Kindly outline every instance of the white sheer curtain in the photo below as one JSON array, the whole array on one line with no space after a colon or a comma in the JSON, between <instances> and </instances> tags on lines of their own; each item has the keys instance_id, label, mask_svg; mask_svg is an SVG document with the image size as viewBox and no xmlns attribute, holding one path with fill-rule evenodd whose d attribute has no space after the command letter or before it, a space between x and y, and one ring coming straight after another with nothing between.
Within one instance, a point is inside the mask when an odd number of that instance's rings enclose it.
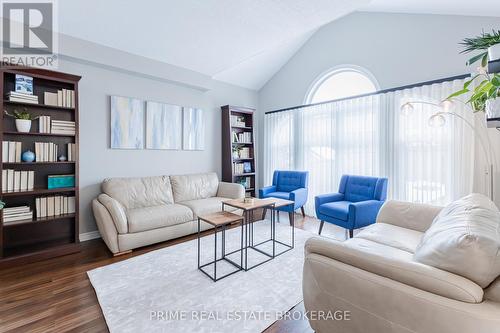
<instances>
[{"instance_id":1,"label":"white sheer curtain","mask_svg":"<svg viewBox=\"0 0 500 333\"><path fill-rule=\"evenodd\" d=\"M309 215L314 215L314 196L324 193L337 192L341 174L384 176L389 178L389 197L400 200L438 204L443 204L471 192L473 179L474 134L460 118L447 117L444 127L434 128L429 126L428 118L440 109L432 106L415 104L415 109L409 114L401 114L400 106L409 101L425 101L438 103L463 85L463 80L448 82L370 96L350 99L281 112L268 114L265 118L265 131L264 180L266 185L271 183L273 171L277 169L306 170L310 171L309 186L309 199L305 209ZM452 111L472 121L473 115L460 104L455 104Z\"/></svg>"}]
</instances>

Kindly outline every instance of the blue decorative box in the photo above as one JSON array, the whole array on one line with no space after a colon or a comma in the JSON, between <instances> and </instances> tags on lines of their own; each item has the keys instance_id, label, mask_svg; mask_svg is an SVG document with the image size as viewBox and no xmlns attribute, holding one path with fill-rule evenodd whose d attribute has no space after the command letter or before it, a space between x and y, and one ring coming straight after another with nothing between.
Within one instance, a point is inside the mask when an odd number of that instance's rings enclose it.
<instances>
[{"instance_id":1,"label":"blue decorative box","mask_svg":"<svg viewBox=\"0 0 500 333\"><path fill-rule=\"evenodd\" d=\"M48 178L48 189L66 188L75 186L75 176L73 175L49 175Z\"/></svg>"}]
</instances>

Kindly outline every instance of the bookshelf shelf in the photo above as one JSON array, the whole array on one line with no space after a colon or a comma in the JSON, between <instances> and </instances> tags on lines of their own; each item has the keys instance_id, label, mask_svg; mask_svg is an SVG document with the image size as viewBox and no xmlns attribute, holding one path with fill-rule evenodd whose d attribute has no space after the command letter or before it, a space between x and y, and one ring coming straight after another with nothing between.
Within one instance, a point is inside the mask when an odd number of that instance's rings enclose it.
<instances>
[{"instance_id":1,"label":"bookshelf shelf","mask_svg":"<svg viewBox=\"0 0 500 333\"><path fill-rule=\"evenodd\" d=\"M240 183L246 184L245 192L252 197L256 196L255 190L256 184L256 165L254 139L254 123L255 125L254 115L255 109L227 105L221 107L222 113L222 180L227 182ZM233 142L237 139L250 142ZM235 171L236 165L239 168ZM247 164L242 168L242 164ZM241 172L245 170L250 172Z\"/></svg>"},{"instance_id":2,"label":"bookshelf shelf","mask_svg":"<svg viewBox=\"0 0 500 333\"><path fill-rule=\"evenodd\" d=\"M75 137L75 135L65 134L44 133L40 133L32 132L25 133L14 131L4 131L3 134L6 135L26 136L46 136L65 137Z\"/></svg>"},{"instance_id":3,"label":"bookshelf shelf","mask_svg":"<svg viewBox=\"0 0 500 333\"><path fill-rule=\"evenodd\" d=\"M11 112L22 107L34 116L49 116L51 120L75 122L75 134L38 133L42 122L36 120L32 122L31 132L27 133L17 132L14 119L5 115L0 118L0 133L1 141L9 141L20 142L20 152L28 150L36 151L35 146L37 142L52 143L58 147L58 154L68 156L68 143L74 144L76 161L32 162L0 162L0 170L4 175L4 169L16 172L34 171L34 189L27 191L5 191L5 183L1 188L0 199L5 202L7 208L28 206L30 211L36 216L36 208L41 198L56 196L74 197L75 213L16 221L4 224L3 219L4 210L0 210L0 268L42 260L79 251L79 163L78 159L79 137L79 121L78 84L81 77L60 72L4 64L0 69L2 76L0 82L0 101L3 109ZM46 96L52 96L59 91L70 91L73 97L75 107L66 107L10 101L4 96L15 90L17 74L33 77L33 95L38 96L39 103L43 103ZM48 189L48 175L72 174L75 178L75 187ZM5 181L3 176L0 183Z\"/></svg>"},{"instance_id":4,"label":"bookshelf shelf","mask_svg":"<svg viewBox=\"0 0 500 333\"><path fill-rule=\"evenodd\" d=\"M5 100L2 102L6 105L15 105L24 107L29 108L36 108L51 109L58 110L71 111L75 111L75 108L63 107L59 106L55 106L43 104L27 103Z\"/></svg>"},{"instance_id":5,"label":"bookshelf shelf","mask_svg":"<svg viewBox=\"0 0 500 333\"><path fill-rule=\"evenodd\" d=\"M22 166L27 165L31 166L44 165L61 165L74 164L77 162L73 161L60 161L56 162L3 162L4 165L9 166Z\"/></svg>"},{"instance_id":6,"label":"bookshelf shelf","mask_svg":"<svg viewBox=\"0 0 500 333\"><path fill-rule=\"evenodd\" d=\"M8 228L20 226L22 225L37 224L50 222L63 220L67 219L71 219L75 217L75 214L64 214L62 215L54 216L43 218L38 218L31 220L23 220L17 221L10 223L4 225L4 228Z\"/></svg>"},{"instance_id":7,"label":"bookshelf shelf","mask_svg":"<svg viewBox=\"0 0 500 333\"><path fill-rule=\"evenodd\" d=\"M21 196L34 195L54 194L70 192L74 192L76 190L75 186L70 188L66 188L50 189L40 188L29 191L22 191L2 192L1 195L3 197Z\"/></svg>"}]
</instances>

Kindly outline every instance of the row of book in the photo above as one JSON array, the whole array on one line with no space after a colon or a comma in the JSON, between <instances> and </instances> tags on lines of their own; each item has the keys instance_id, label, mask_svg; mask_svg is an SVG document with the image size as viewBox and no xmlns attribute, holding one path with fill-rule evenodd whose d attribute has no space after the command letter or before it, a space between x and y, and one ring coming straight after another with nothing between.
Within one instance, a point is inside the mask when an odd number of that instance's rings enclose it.
<instances>
[{"instance_id":1,"label":"row of book","mask_svg":"<svg viewBox=\"0 0 500 333\"><path fill-rule=\"evenodd\" d=\"M231 114L230 119L231 126L240 127L246 127L245 118L244 116L240 116L232 115Z\"/></svg>"},{"instance_id":2,"label":"row of book","mask_svg":"<svg viewBox=\"0 0 500 333\"><path fill-rule=\"evenodd\" d=\"M243 132L239 133L233 132L233 143L251 143L252 141L252 139L251 132Z\"/></svg>"},{"instance_id":3,"label":"row of book","mask_svg":"<svg viewBox=\"0 0 500 333\"><path fill-rule=\"evenodd\" d=\"M76 203L74 196L66 196L58 195L56 196L52 196L38 197L35 199L36 217L41 218L49 217L75 213Z\"/></svg>"},{"instance_id":4,"label":"row of book","mask_svg":"<svg viewBox=\"0 0 500 333\"><path fill-rule=\"evenodd\" d=\"M52 120L51 123L51 133L55 134L74 135L75 135L75 122L71 121L56 120Z\"/></svg>"},{"instance_id":5,"label":"row of book","mask_svg":"<svg viewBox=\"0 0 500 333\"><path fill-rule=\"evenodd\" d=\"M245 177L241 177L235 182L242 185L247 189L251 188L251 177L247 177L249 176Z\"/></svg>"},{"instance_id":6,"label":"row of book","mask_svg":"<svg viewBox=\"0 0 500 333\"><path fill-rule=\"evenodd\" d=\"M252 167L250 162L244 162L242 163L234 163L233 166L233 170L234 174L238 175L239 174L251 173L252 171Z\"/></svg>"},{"instance_id":7,"label":"row of book","mask_svg":"<svg viewBox=\"0 0 500 333\"><path fill-rule=\"evenodd\" d=\"M4 208L3 211L3 221L4 225L13 224L19 221L32 221L33 219L33 213L30 208L29 206L19 206L17 207L12 207Z\"/></svg>"},{"instance_id":8,"label":"row of book","mask_svg":"<svg viewBox=\"0 0 500 333\"><path fill-rule=\"evenodd\" d=\"M67 160L72 162L76 161L76 144L74 143L68 143L67 146Z\"/></svg>"},{"instance_id":9,"label":"row of book","mask_svg":"<svg viewBox=\"0 0 500 333\"><path fill-rule=\"evenodd\" d=\"M75 108L75 94L74 90L63 89L56 92L58 93L48 92L44 92L44 104L46 105L62 107Z\"/></svg>"},{"instance_id":10,"label":"row of book","mask_svg":"<svg viewBox=\"0 0 500 333\"><path fill-rule=\"evenodd\" d=\"M21 142L11 141L2 141L2 162L7 163L14 163L21 162L22 147L22 143Z\"/></svg>"},{"instance_id":11,"label":"row of book","mask_svg":"<svg viewBox=\"0 0 500 333\"><path fill-rule=\"evenodd\" d=\"M2 192L12 192L29 191L34 189L34 179L35 175L34 171L30 170L26 171L18 171L11 169L2 169Z\"/></svg>"},{"instance_id":12,"label":"row of book","mask_svg":"<svg viewBox=\"0 0 500 333\"><path fill-rule=\"evenodd\" d=\"M246 147L243 147L239 149L238 154L238 158L242 159L246 159L251 158L250 152L250 148Z\"/></svg>"},{"instance_id":13,"label":"row of book","mask_svg":"<svg viewBox=\"0 0 500 333\"><path fill-rule=\"evenodd\" d=\"M35 142L35 151L36 161L39 162L57 162L58 158L58 145L51 142Z\"/></svg>"},{"instance_id":14,"label":"row of book","mask_svg":"<svg viewBox=\"0 0 500 333\"><path fill-rule=\"evenodd\" d=\"M38 104L38 97L39 96L30 94L12 91L8 93L7 92L6 97L8 101L26 103L34 104Z\"/></svg>"}]
</instances>

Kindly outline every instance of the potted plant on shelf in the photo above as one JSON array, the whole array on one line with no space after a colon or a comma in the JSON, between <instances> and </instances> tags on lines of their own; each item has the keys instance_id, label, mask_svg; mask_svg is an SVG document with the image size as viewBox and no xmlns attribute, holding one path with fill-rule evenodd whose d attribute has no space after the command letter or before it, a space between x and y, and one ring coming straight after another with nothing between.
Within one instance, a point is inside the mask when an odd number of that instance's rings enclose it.
<instances>
[{"instance_id":1,"label":"potted plant on shelf","mask_svg":"<svg viewBox=\"0 0 500 333\"><path fill-rule=\"evenodd\" d=\"M466 48L460 53L467 53L475 51L481 51L481 53L472 57L468 60L467 64L470 65L481 60L481 65L478 70L478 74L474 75L471 79L465 82L462 89L450 95L447 99L450 100L461 95L470 94L470 96L466 103L470 105L474 112L486 112L488 118L500 118L500 73L488 73L486 67L488 63L488 59L493 60L500 59L500 30L489 33L483 33L479 36L472 38L466 38L460 43Z\"/></svg>"},{"instance_id":2,"label":"potted plant on shelf","mask_svg":"<svg viewBox=\"0 0 500 333\"><path fill-rule=\"evenodd\" d=\"M24 107L22 112L20 112L16 110L15 109L11 115L7 110L4 110L5 114L11 117L15 118L15 120L16 128L18 132L27 133L29 132L31 128L32 120L34 120L38 118L38 116L34 117L29 113L28 113L26 107L25 109Z\"/></svg>"}]
</instances>

